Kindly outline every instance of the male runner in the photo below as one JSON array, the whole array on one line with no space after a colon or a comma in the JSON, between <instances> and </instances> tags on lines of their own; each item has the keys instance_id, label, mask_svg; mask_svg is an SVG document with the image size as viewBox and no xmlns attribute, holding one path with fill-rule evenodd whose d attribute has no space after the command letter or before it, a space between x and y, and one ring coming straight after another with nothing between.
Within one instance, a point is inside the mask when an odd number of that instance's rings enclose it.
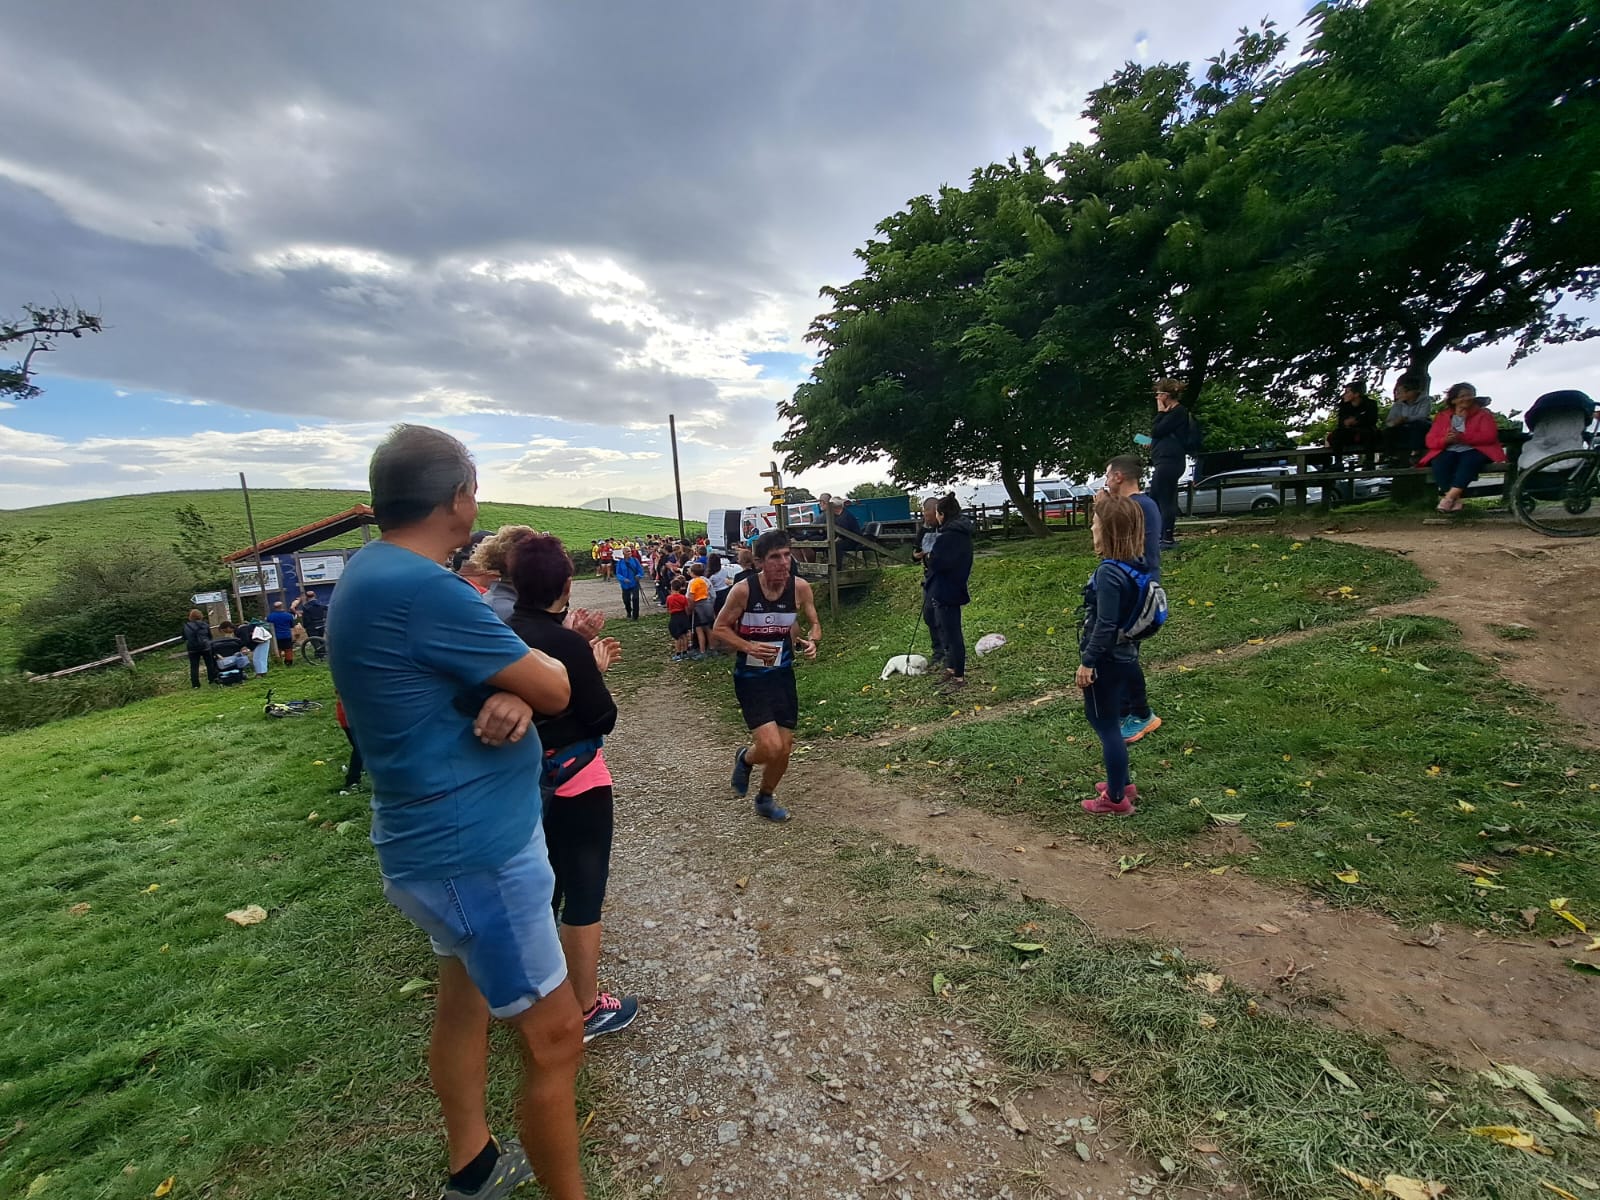
<instances>
[{"instance_id":1,"label":"male runner","mask_svg":"<svg viewBox=\"0 0 1600 1200\"><path fill-rule=\"evenodd\" d=\"M1161 579L1160 556L1161 515L1156 501L1141 491L1142 462L1136 455L1124 455L1111 459L1105 470L1105 490L1113 495L1133 499L1143 512L1145 523L1144 555L1139 568L1157 581ZM1122 721L1123 740L1130 744L1161 727L1161 718L1153 713L1148 700L1142 667L1137 660L1138 643L1134 643L1136 655L1132 682L1127 694Z\"/></svg>"},{"instance_id":2,"label":"male runner","mask_svg":"<svg viewBox=\"0 0 1600 1200\"><path fill-rule=\"evenodd\" d=\"M731 785L738 796L747 796L753 767L760 765L763 770L761 789L755 801L756 814L774 822L788 821L788 811L777 804L775 793L788 765L798 719L798 700L793 666L795 648L814 661L821 630L810 584L794 575L789 537L783 530L763 532L753 548L757 572L745 581L734 584L713 628L713 641L735 652L734 689L753 741L736 753ZM795 622L802 613L810 625L808 637L795 637Z\"/></svg>"}]
</instances>

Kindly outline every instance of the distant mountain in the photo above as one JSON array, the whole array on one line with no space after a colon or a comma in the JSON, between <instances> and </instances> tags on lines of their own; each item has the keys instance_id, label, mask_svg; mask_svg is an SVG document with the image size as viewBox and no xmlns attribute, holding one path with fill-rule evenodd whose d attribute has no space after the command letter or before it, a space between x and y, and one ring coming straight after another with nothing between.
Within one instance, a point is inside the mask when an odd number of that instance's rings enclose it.
<instances>
[{"instance_id":1,"label":"distant mountain","mask_svg":"<svg viewBox=\"0 0 1600 1200\"><path fill-rule=\"evenodd\" d=\"M676 499L672 494L654 499L640 499L624 496L594 499L580 505L582 509L606 511L609 504L612 511L620 513L632 513L676 519L677 514ZM759 502L759 496L744 498L702 491L690 491L683 494L683 514L686 521L704 522L708 512L714 509L737 509Z\"/></svg>"}]
</instances>

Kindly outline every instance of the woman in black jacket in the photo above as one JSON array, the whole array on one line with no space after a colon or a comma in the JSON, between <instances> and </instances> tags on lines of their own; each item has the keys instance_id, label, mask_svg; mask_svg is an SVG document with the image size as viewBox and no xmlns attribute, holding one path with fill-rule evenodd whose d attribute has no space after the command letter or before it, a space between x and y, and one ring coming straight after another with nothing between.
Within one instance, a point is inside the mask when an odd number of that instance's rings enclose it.
<instances>
[{"instance_id":1,"label":"woman in black jacket","mask_svg":"<svg viewBox=\"0 0 1600 1200\"><path fill-rule=\"evenodd\" d=\"M1132 621L1141 597L1140 587L1119 563L1133 564L1140 560L1144 543L1144 511L1132 499L1101 492L1094 501L1092 527L1094 550L1101 560L1085 590L1085 618L1080 635L1080 663L1075 676L1076 686L1083 690L1086 718L1101 742L1107 779L1096 786L1097 795L1082 801L1083 810L1096 815L1128 815L1134 811L1138 793L1131 781L1127 745L1121 732L1124 703L1139 674L1138 643L1122 640L1119 633Z\"/></svg>"},{"instance_id":2,"label":"woman in black jacket","mask_svg":"<svg viewBox=\"0 0 1600 1200\"><path fill-rule=\"evenodd\" d=\"M191 683L192 688L199 688L199 664L203 660L206 666L207 682L215 684L218 678L218 667L213 645L212 632L199 609L191 609L181 632L188 654Z\"/></svg>"},{"instance_id":3,"label":"woman in black jacket","mask_svg":"<svg viewBox=\"0 0 1600 1200\"><path fill-rule=\"evenodd\" d=\"M570 705L563 713L535 721L545 756L543 826L555 881L553 900L570 979L585 1019L585 1041L625 1028L637 1016L638 1000L598 990L601 921L613 834L613 783L600 746L615 725L618 710L602 676L622 656L616 638L590 639L564 625L571 593L573 562L557 537L529 532L518 534L507 547L508 575L517 595L508 625L528 644L565 665L571 689Z\"/></svg>"},{"instance_id":4,"label":"woman in black jacket","mask_svg":"<svg viewBox=\"0 0 1600 1200\"><path fill-rule=\"evenodd\" d=\"M1158 410L1152 429L1150 454L1152 467L1150 492L1161 514L1160 547L1167 550L1175 544L1175 524L1178 511L1178 485L1186 469L1188 452L1194 440L1193 418L1179 401L1185 385L1182 381L1164 377L1155 383L1155 396Z\"/></svg>"},{"instance_id":5,"label":"woman in black jacket","mask_svg":"<svg viewBox=\"0 0 1600 1200\"><path fill-rule=\"evenodd\" d=\"M926 600L931 606L940 632L939 643L945 655L943 690L950 692L965 686L965 649L961 608L970 602L968 587L973 561L972 525L964 516L954 494L947 494L939 499L935 513L939 533L926 556Z\"/></svg>"}]
</instances>

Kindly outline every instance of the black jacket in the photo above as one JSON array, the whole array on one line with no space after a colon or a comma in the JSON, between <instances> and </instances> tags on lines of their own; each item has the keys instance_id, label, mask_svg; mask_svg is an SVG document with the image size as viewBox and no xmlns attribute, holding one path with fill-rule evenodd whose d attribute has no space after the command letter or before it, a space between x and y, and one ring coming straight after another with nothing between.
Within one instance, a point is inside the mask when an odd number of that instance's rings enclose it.
<instances>
[{"instance_id":1,"label":"black jacket","mask_svg":"<svg viewBox=\"0 0 1600 1200\"><path fill-rule=\"evenodd\" d=\"M1187 409L1179 404L1165 412L1157 412L1152 428L1151 460L1156 463L1163 460L1183 462L1187 456L1187 444L1190 432L1192 419Z\"/></svg>"},{"instance_id":2,"label":"black jacket","mask_svg":"<svg viewBox=\"0 0 1600 1200\"><path fill-rule=\"evenodd\" d=\"M563 615L542 610L517 607L512 614L508 625L528 645L560 661L567 669L571 693L568 709L555 717L537 717L536 726L545 751L556 750L609 734L616 727L617 707L607 688L589 642L580 635L562 625Z\"/></svg>"},{"instance_id":3,"label":"black jacket","mask_svg":"<svg viewBox=\"0 0 1600 1200\"><path fill-rule=\"evenodd\" d=\"M182 634L187 650L195 652L203 652L212 649L212 634L208 623L202 620L189 620L184 623Z\"/></svg>"},{"instance_id":4,"label":"black jacket","mask_svg":"<svg viewBox=\"0 0 1600 1200\"><path fill-rule=\"evenodd\" d=\"M968 586L973 563L973 529L965 515L958 515L939 526L939 535L925 561L927 571L926 586L929 599L938 604L960 606L970 602Z\"/></svg>"},{"instance_id":5,"label":"black jacket","mask_svg":"<svg viewBox=\"0 0 1600 1200\"><path fill-rule=\"evenodd\" d=\"M1137 661L1138 643L1118 641L1118 631L1133 618L1140 598L1140 588L1126 572L1103 560L1097 567L1085 592L1085 613L1080 635L1080 661L1083 666L1096 667L1106 661ZM1092 594L1093 608L1087 606Z\"/></svg>"}]
</instances>

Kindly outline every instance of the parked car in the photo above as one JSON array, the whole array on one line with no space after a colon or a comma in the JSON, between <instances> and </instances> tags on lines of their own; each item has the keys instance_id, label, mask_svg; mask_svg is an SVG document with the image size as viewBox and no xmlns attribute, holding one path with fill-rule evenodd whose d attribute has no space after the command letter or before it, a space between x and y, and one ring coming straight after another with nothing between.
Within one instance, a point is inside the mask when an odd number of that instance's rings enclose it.
<instances>
[{"instance_id":1,"label":"parked car","mask_svg":"<svg viewBox=\"0 0 1600 1200\"><path fill-rule=\"evenodd\" d=\"M1065 518L1076 512L1086 511L1092 502L1094 490L1086 485L1053 482L1036 485L1035 498L1040 503L1042 515L1047 519Z\"/></svg>"},{"instance_id":2,"label":"parked car","mask_svg":"<svg viewBox=\"0 0 1600 1200\"><path fill-rule=\"evenodd\" d=\"M1207 476L1195 484L1192 506L1184 507L1185 516L1210 516L1249 512L1264 513L1278 511L1284 502L1296 504L1297 492L1292 486L1285 486L1281 502L1277 484L1261 483L1228 485L1229 477L1246 477L1281 476L1291 480L1296 477L1296 470L1291 466L1267 465L1222 472ZM1333 504L1381 499L1389 494L1392 481L1386 478L1336 482L1333 486ZM1306 503L1321 504L1324 488L1314 485L1306 488ZM1186 489L1180 493L1180 503L1188 505L1188 493ZM1220 481L1223 487L1219 507L1217 486Z\"/></svg>"}]
</instances>

